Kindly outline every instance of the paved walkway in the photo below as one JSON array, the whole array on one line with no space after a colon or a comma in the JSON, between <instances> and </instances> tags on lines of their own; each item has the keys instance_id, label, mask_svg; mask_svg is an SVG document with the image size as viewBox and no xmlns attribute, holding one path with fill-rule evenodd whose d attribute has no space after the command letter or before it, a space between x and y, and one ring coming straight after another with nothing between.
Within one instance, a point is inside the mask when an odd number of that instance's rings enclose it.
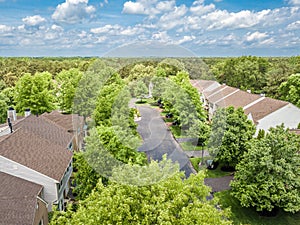
<instances>
[{"instance_id":1,"label":"paved walkway","mask_svg":"<svg viewBox=\"0 0 300 225\"><path fill-rule=\"evenodd\" d=\"M233 176L223 176L225 177L213 178L205 178L204 182L205 184L206 185L211 187L212 188L212 192L219 192L225 190L229 190L230 188L230 186L229 185L231 180L233 180Z\"/></svg>"},{"instance_id":2,"label":"paved walkway","mask_svg":"<svg viewBox=\"0 0 300 225\"><path fill-rule=\"evenodd\" d=\"M174 162L178 162L180 166L180 170L185 172L186 178L192 173L196 173L187 155L185 154L168 129L160 115L160 114L157 110L145 105L140 105L142 106L137 106L142 118L140 121L137 121L138 126L137 130L140 134L144 141L143 145L139 147L138 151L144 152L148 155L148 159L161 160L163 155L167 153L167 158L171 159Z\"/></svg>"}]
</instances>

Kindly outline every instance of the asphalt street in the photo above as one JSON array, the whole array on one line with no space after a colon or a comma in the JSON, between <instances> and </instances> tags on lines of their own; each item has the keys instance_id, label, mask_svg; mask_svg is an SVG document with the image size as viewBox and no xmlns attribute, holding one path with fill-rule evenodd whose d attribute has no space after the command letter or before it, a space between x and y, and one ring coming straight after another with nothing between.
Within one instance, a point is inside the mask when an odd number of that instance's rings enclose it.
<instances>
[{"instance_id":1,"label":"asphalt street","mask_svg":"<svg viewBox=\"0 0 300 225\"><path fill-rule=\"evenodd\" d=\"M159 111L156 109L144 105L142 106L137 106L138 109L141 115L141 120L137 122L138 126L137 130L143 139L143 145L138 148L139 151L147 153L148 159L161 160L163 155L166 154L168 159L170 159L174 162L178 162L180 166L180 170L185 172L186 177L189 177L191 173L196 173L192 166L188 157L183 151L180 146L176 141L161 117Z\"/></svg>"}]
</instances>

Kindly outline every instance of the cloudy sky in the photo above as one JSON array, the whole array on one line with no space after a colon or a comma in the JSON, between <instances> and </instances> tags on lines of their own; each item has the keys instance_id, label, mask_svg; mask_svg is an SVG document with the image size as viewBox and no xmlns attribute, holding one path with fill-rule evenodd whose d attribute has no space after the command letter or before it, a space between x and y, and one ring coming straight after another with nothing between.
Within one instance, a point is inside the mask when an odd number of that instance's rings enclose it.
<instances>
[{"instance_id":1,"label":"cloudy sky","mask_svg":"<svg viewBox=\"0 0 300 225\"><path fill-rule=\"evenodd\" d=\"M253 0L249 1L233 0L199 0L195 1L183 0L133 0L127 1L115 0L0 0L0 56L105 56L109 52L113 55L125 55L127 54L141 56L149 54L155 56L163 52L176 55L174 51L183 55L185 51L198 56L232 56L247 55L270 56L288 56L300 54L300 0ZM148 54L147 49L153 50ZM184 49L181 53L179 49Z\"/></svg>"}]
</instances>

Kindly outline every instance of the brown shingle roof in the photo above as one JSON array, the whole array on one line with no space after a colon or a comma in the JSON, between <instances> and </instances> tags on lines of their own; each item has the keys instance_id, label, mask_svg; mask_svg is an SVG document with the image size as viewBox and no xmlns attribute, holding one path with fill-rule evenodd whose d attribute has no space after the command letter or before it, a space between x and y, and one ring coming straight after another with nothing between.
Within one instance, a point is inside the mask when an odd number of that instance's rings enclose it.
<instances>
[{"instance_id":1,"label":"brown shingle roof","mask_svg":"<svg viewBox=\"0 0 300 225\"><path fill-rule=\"evenodd\" d=\"M46 118L49 120L53 121L56 125L60 126L69 132L75 129L76 129L75 126L79 126L83 124L83 117L76 114L63 114L58 111L53 111L50 113L46 113L42 114L42 117Z\"/></svg>"},{"instance_id":2,"label":"brown shingle roof","mask_svg":"<svg viewBox=\"0 0 300 225\"><path fill-rule=\"evenodd\" d=\"M296 134L299 135L300 135L300 129L290 129L291 132Z\"/></svg>"},{"instance_id":3,"label":"brown shingle roof","mask_svg":"<svg viewBox=\"0 0 300 225\"><path fill-rule=\"evenodd\" d=\"M32 225L34 220L36 210L37 198L43 187L42 186L22 179L2 172L0 172L0 179L1 183L0 194L0 224L6 224L4 225L13 224Z\"/></svg>"},{"instance_id":4,"label":"brown shingle roof","mask_svg":"<svg viewBox=\"0 0 300 225\"><path fill-rule=\"evenodd\" d=\"M202 92L207 88L216 82L217 81L209 80L190 80L191 84L200 92Z\"/></svg>"},{"instance_id":5,"label":"brown shingle roof","mask_svg":"<svg viewBox=\"0 0 300 225\"><path fill-rule=\"evenodd\" d=\"M73 136L69 133L63 128L59 126L50 120L41 116L37 117L33 115L31 115L19 121L13 125L13 129L16 130L21 127L25 129L27 130L25 131L31 132L40 137L44 139L46 139L57 145L59 145L63 147L67 147L71 140Z\"/></svg>"},{"instance_id":6,"label":"brown shingle roof","mask_svg":"<svg viewBox=\"0 0 300 225\"><path fill-rule=\"evenodd\" d=\"M288 102L287 102L266 97L261 101L246 109L245 110L245 114L247 115L251 113L253 119L255 123L266 116L289 104Z\"/></svg>"},{"instance_id":7,"label":"brown shingle roof","mask_svg":"<svg viewBox=\"0 0 300 225\"><path fill-rule=\"evenodd\" d=\"M228 86L224 86L226 87L217 93L209 96L207 98L210 103L215 103L233 92L238 90L239 89Z\"/></svg>"},{"instance_id":8,"label":"brown shingle roof","mask_svg":"<svg viewBox=\"0 0 300 225\"><path fill-rule=\"evenodd\" d=\"M57 126L50 121L48 121L44 118L31 115L25 118L14 125L14 133L6 135L6 138L2 139L0 143L0 155L14 161L54 179L60 182L72 158L72 152L67 148L73 137L63 129Z\"/></svg>"},{"instance_id":9,"label":"brown shingle roof","mask_svg":"<svg viewBox=\"0 0 300 225\"><path fill-rule=\"evenodd\" d=\"M231 95L217 103L218 106L222 107L226 107L233 106L236 108L240 107L244 107L253 102L261 98L261 96L253 94L251 94L247 92L239 90L239 91Z\"/></svg>"},{"instance_id":10,"label":"brown shingle roof","mask_svg":"<svg viewBox=\"0 0 300 225\"><path fill-rule=\"evenodd\" d=\"M204 94L206 98L215 93L226 87L226 85L222 85L210 91L206 91L202 93Z\"/></svg>"}]
</instances>

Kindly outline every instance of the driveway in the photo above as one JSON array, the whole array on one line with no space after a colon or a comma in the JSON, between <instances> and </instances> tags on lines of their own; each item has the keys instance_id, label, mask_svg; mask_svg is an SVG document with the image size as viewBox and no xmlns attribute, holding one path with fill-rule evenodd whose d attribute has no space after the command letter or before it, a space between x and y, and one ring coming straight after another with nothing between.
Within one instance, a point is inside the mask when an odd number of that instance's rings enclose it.
<instances>
[{"instance_id":1,"label":"driveway","mask_svg":"<svg viewBox=\"0 0 300 225\"><path fill-rule=\"evenodd\" d=\"M143 145L138 148L138 151L143 152L147 154L148 159L161 160L163 155L166 154L168 159L170 159L174 162L178 162L180 166L180 170L185 172L186 177L189 177L191 173L196 173L190 162L188 157L183 151L179 145L176 141L164 122L160 115L159 111L149 106L144 105L142 106L137 106L138 109L141 115L141 120L137 122L138 126L137 130L143 139Z\"/></svg>"}]
</instances>

